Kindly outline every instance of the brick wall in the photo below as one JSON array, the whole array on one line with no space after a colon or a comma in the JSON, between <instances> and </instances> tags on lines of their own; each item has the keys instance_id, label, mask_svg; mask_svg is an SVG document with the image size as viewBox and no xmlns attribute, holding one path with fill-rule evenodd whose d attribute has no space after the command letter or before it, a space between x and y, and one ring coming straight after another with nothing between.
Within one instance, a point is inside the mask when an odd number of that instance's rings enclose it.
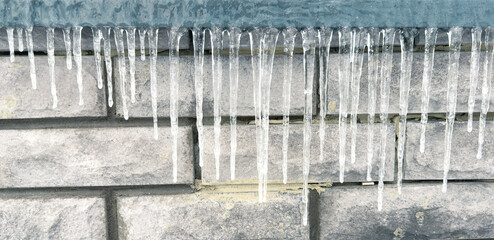
<instances>
[{"instance_id":1,"label":"brick wall","mask_svg":"<svg viewBox=\"0 0 494 240\"><path fill-rule=\"evenodd\" d=\"M25 53L16 52L16 62L10 64L5 29L0 29L0 50L5 53L0 58L0 149L0 239L196 239L262 238L287 239L347 239L356 238L383 239L446 238L485 238L494 236L493 216L494 192L492 164L493 124L488 120L484 158L476 160L478 127L468 134L466 126L470 52L461 52L457 123L455 127L448 194L441 193L444 135L444 116L446 99L447 53L437 50L431 96L431 119L428 124L426 153L419 153L421 86L423 52L414 53L404 171L403 195L397 195L395 155L399 90L398 86L400 54L395 52L390 104L390 122L388 135L384 202L383 211L377 212L377 186L365 182L366 171L367 85L365 61L361 88L357 145L357 163L347 163L344 184L335 183L338 179L338 124L337 59L331 53L330 98L325 160L319 161L318 125L314 124L313 131L310 180L311 184L309 226L301 225L302 136L303 95L302 56L296 54L294 63L289 156L288 163L288 185L282 185L281 154L282 128L279 120L282 113L282 57L276 56L272 82L269 175L267 203L258 203L256 157L250 60L249 56L241 56L238 107L239 116L237 162L237 180L229 181L229 127L226 121L222 129L221 179L216 180L213 151L211 61L208 54L205 60L204 112L205 116L205 163L202 169L198 167L194 86L190 36L182 37L180 65L178 182L173 184L169 120L169 65L166 34L160 35L158 63L158 96L160 140L153 140L149 71L149 59L136 61L136 81L137 103L129 105L130 121L123 120L117 64L113 61L114 107L107 107L107 88L97 89L96 69L92 52L92 38L90 28L83 29L83 51L84 105L79 107L75 68L67 70L61 31L55 31L55 71L57 82L59 107L52 110L46 49L46 35L43 29L34 28L38 90L32 90L29 75L29 62ZM227 116L229 107L228 64L224 64L222 113ZM319 106L315 80L314 114ZM445 46L445 32L441 32L437 43ZM374 162L372 177L377 180L378 161ZM464 40L467 49L471 34L466 30ZM417 44L424 44L421 35ZM378 138L374 146L378 152ZM479 113L480 104L474 110ZM246 37L241 46L246 46Z\"/></svg>"}]
</instances>

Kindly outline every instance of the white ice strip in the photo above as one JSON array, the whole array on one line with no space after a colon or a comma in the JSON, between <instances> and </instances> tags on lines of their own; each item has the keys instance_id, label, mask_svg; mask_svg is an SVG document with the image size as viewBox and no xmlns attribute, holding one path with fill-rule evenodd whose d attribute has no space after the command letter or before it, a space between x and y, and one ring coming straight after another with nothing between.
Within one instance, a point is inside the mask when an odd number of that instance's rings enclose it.
<instances>
[{"instance_id":1,"label":"white ice strip","mask_svg":"<svg viewBox=\"0 0 494 240\"><path fill-rule=\"evenodd\" d=\"M65 28L63 28L63 35L66 52L66 61L67 69L72 69L72 47L71 32L71 28L69 27Z\"/></svg>"},{"instance_id":2,"label":"white ice strip","mask_svg":"<svg viewBox=\"0 0 494 240\"><path fill-rule=\"evenodd\" d=\"M74 27L72 31L73 31L73 53L76 66L77 70L77 81L79 92L79 105L83 105L84 103L83 94L83 89L82 68L82 62L81 41L81 35L82 27Z\"/></svg>"},{"instance_id":3,"label":"white ice strip","mask_svg":"<svg viewBox=\"0 0 494 240\"><path fill-rule=\"evenodd\" d=\"M303 49L304 84L304 94L305 98L304 111L304 128L303 135L304 133L303 150L303 188L302 195L303 213L302 222L305 227L308 221L308 179L310 167L310 158L311 154L310 150L311 146L312 129L312 105L313 83L315 60L316 50L315 52L317 32L311 28L307 28L302 31Z\"/></svg>"},{"instance_id":4,"label":"white ice strip","mask_svg":"<svg viewBox=\"0 0 494 240\"><path fill-rule=\"evenodd\" d=\"M488 27L485 31L485 47L486 51L484 61L483 77L482 88L482 96L481 111L479 123L479 133L478 146L477 159L482 159L482 150L485 139L484 140L486 120L487 113L489 109L489 105L491 97L491 88L493 75L492 73L493 69L494 55L494 27Z\"/></svg>"},{"instance_id":5,"label":"white ice strip","mask_svg":"<svg viewBox=\"0 0 494 240\"><path fill-rule=\"evenodd\" d=\"M157 103L157 74L156 70L157 62L157 55L158 33L159 29L155 28L149 28L147 32L149 41L150 59L150 76L151 88L152 110L153 117L154 137L157 141L158 138L158 126Z\"/></svg>"},{"instance_id":6,"label":"white ice strip","mask_svg":"<svg viewBox=\"0 0 494 240\"><path fill-rule=\"evenodd\" d=\"M98 89L102 89L103 87L103 83L101 65L101 48L102 32L99 28L93 27L92 26L93 40L93 47L95 60L96 68L97 79Z\"/></svg>"},{"instance_id":7,"label":"white ice strip","mask_svg":"<svg viewBox=\"0 0 494 240\"><path fill-rule=\"evenodd\" d=\"M10 54L10 61L13 62L15 61L15 57L14 40L14 28L7 28L6 31L7 31L8 41L9 48Z\"/></svg>"},{"instance_id":8,"label":"white ice strip","mask_svg":"<svg viewBox=\"0 0 494 240\"><path fill-rule=\"evenodd\" d=\"M229 66L230 88L230 122L231 132L230 155L230 170L231 180L235 180L235 161L237 145L237 106L238 90L239 68L239 53L241 34L241 29L236 27L229 27Z\"/></svg>"},{"instance_id":9,"label":"white ice strip","mask_svg":"<svg viewBox=\"0 0 494 240\"><path fill-rule=\"evenodd\" d=\"M369 97L368 102L368 120L367 153L367 181L372 181L371 174L372 170L372 166L374 154L374 127L377 99L377 86L379 75L379 55L380 31L376 28L370 28L367 33L368 65L368 93Z\"/></svg>"},{"instance_id":10,"label":"white ice strip","mask_svg":"<svg viewBox=\"0 0 494 240\"><path fill-rule=\"evenodd\" d=\"M134 103L136 102L136 97L135 76L135 36L136 28L134 27L128 27L126 30L127 41L128 53L129 64L130 84L131 98L131 102Z\"/></svg>"},{"instance_id":11,"label":"white ice strip","mask_svg":"<svg viewBox=\"0 0 494 240\"><path fill-rule=\"evenodd\" d=\"M417 29L411 28L406 28L401 31L400 37L401 55L401 63L400 86L400 98L399 103L400 107L399 118L398 151L398 172L397 183L398 193L401 194L402 192L403 166L404 150L405 146L406 134L407 119L410 85L412 69L414 40L417 34Z\"/></svg>"},{"instance_id":12,"label":"white ice strip","mask_svg":"<svg viewBox=\"0 0 494 240\"><path fill-rule=\"evenodd\" d=\"M340 183L344 183L344 178L346 155L345 153L346 149L346 137L347 123L348 107L349 95L350 71L350 45L352 33L350 28L344 27L338 30L339 39L338 68L339 96L339 166L340 170L339 179Z\"/></svg>"},{"instance_id":13,"label":"white ice strip","mask_svg":"<svg viewBox=\"0 0 494 240\"><path fill-rule=\"evenodd\" d=\"M48 61L49 71L51 83L52 106L53 109L57 108L58 102L56 86L55 71L55 67L54 46L54 28L47 28L46 32L47 36L47 49Z\"/></svg>"},{"instance_id":14,"label":"white ice strip","mask_svg":"<svg viewBox=\"0 0 494 240\"><path fill-rule=\"evenodd\" d=\"M356 159L357 129L357 119L358 107L360 91L360 81L362 74L363 58L364 54L365 40L364 42L365 35L365 31L362 27L358 29L352 29L351 54L351 99L352 97L351 107L351 163L355 163Z\"/></svg>"},{"instance_id":15,"label":"white ice strip","mask_svg":"<svg viewBox=\"0 0 494 240\"><path fill-rule=\"evenodd\" d=\"M461 46L463 28L459 27L451 27L448 33L449 43L449 53L447 95L447 111L446 116L445 139L444 169L443 184L442 191L444 194L447 190L447 179L450 166L451 146L453 132L453 128L455 119L457 98L457 93L459 74L459 62Z\"/></svg>"},{"instance_id":16,"label":"white ice strip","mask_svg":"<svg viewBox=\"0 0 494 240\"><path fill-rule=\"evenodd\" d=\"M204 151L203 147L204 143L203 134L203 84L204 75L203 77L204 69L204 49L205 37L204 39L205 30L201 28L193 28L192 30L194 53L194 82L195 86L196 106L196 123L198 134L199 160L199 166L203 168L204 158Z\"/></svg>"},{"instance_id":17,"label":"white ice strip","mask_svg":"<svg viewBox=\"0 0 494 240\"><path fill-rule=\"evenodd\" d=\"M141 28L137 31L139 32L140 46L140 53L141 61L144 61L145 59L145 38L147 31L147 29Z\"/></svg>"},{"instance_id":18,"label":"white ice strip","mask_svg":"<svg viewBox=\"0 0 494 240\"><path fill-rule=\"evenodd\" d=\"M220 169L220 163L221 149L220 145L221 127L221 103L222 81L222 65L221 52L223 48L223 29L218 27L212 27L210 31L211 39L212 68L213 90L214 114L214 150L216 173L216 180L219 180L220 174L219 167Z\"/></svg>"},{"instance_id":19,"label":"white ice strip","mask_svg":"<svg viewBox=\"0 0 494 240\"><path fill-rule=\"evenodd\" d=\"M110 36L111 32L111 28L105 28L101 30L103 34L104 44L104 52L105 62L106 72L108 91L108 106L111 107L113 106L113 96L112 75L112 70L111 49L111 40Z\"/></svg>"},{"instance_id":20,"label":"white ice strip","mask_svg":"<svg viewBox=\"0 0 494 240\"><path fill-rule=\"evenodd\" d=\"M319 112L320 120L319 130L320 146L320 155L319 153L320 162L323 162L325 158L325 150L324 150L326 130L326 124L325 119L327 114L328 96L328 85L329 63L329 54L332 37L333 32L331 28L321 28L318 30L319 60L319 78L320 114Z\"/></svg>"},{"instance_id":21,"label":"white ice strip","mask_svg":"<svg viewBox=\"0 0 494 240\"><path fill-rule=\"evenodd\" d=\"M423 153L425 152L425 136L426 128L428 120L428 115L430 92L430 86L434 65L434 55L438 28L426 28L425 31L424 61L424 65L422 85L422 94L421 117L421 129L420 148L420 152Z\"/></svg>"},{"instance_id":22,"label":"white ice strip","mask_svg":"<svg viewBox=\"0 0 494 240\"><path fill-rule=\"evenodd\" d=\"M114 35L117 52L118 60L119 71L121 96L123 113L124 113L124 120L128 120L129 116L127 103L127 99L128 97L126 91L127 93L126 86L127 82L126 77L127 79L126 67L124 43L123 33L124 35L124 29L120 28L114 28L113 33L114 31Z\"/></svg>"},{"instance_id":23,"label":"white ice strip","mask_svg":"<svg viewBox=\"0 0 494 240\"><path fill-rule=\"evenodd\" d=\"M27 46L28 52L28 56L30 64L30 76L32 85L32 89L37 89L37 81L36 72L35 59L33 49L34 48L33 46L32 31L33 27L28 27L27 29L26 27Z\"/></svg>"},{"instance_id":24,"label":"white ice strip","mask_svg":"<svg viewBox=\"0 0 494 240\"><path fill-rule=\"evenodd\" d=\"M382 45L381 75L380 94L381 92L380 108L380 118L381 122L380 133L380 147L379 152L380 166L379 171L378 194L378 211L382 211L385 168L386 153L387 133L387 127L389 103L390 87L392 69L393 63L392 65L393 52L394 38L396 30L395 28L387 28L381 31L383 36Z\"/></svg>"},{"instance_id":25,"label":"white ice strip","mask_svg":"<svg viewBox=\"0 0 494 240\"><path fill-rule=\"evenodd\" d=\"M471 30L472 32L472 47L471 51L470 72L470 88L468 102L468 118L467 131L470 132L472 131L473 123L473 114L475 102L475 99L477 84L479 77L479 72L480 68L479 64L480 58L481 38L482 34L482 28L476 27Z\"/></svg>"},{"instance_id":26,"label":"white ice strip","mask_svg":"<svg viewBox=\"0 0 494 240\"><path fill-rule=\"evenodd\" d=\"M18 37L18 46L19 52L23 52L24 51L23 36L23 31L25 31L21 28L17 28L16 30Z\"/></svg>"},{"instance_id":27,"label":"white ice strip","mask_svg":"<svg viewBox=\"0 0 494 240\"><path fill-rule=\"evenodd\" d=\"M296 28L285 28L282 32L284 38L283 47L284 54L283 67L284 71L283 82L283 138L282 146L283 158L282 166L283 176L283 183L286 184L288 179L288 173L287 169L288 165L288 151L289 129L290 100L291 92L291 86L293 66L293 54L296 34L298 32Z\"/></svg>"}]
</instances>

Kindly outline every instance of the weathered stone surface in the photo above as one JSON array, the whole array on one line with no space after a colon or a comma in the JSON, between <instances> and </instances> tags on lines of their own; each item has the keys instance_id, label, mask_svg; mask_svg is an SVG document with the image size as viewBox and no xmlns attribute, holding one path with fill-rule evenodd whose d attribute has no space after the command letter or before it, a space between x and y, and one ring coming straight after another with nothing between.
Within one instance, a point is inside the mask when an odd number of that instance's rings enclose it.
<instances>
[{"instance_id":1,"label":"weathered stone surface","mask_svg":"<svg viewBox=\"0 0 494 240\"><path fill-rule=\"evenodd\" d=\"M0 238L5 239L106 239L105 206L104 199L95 197L83 198L67 197L69 198L7 198L3 196L0 199L0 232Z\"/></svg>"},{"instance_id":2,"label":"weathered stone surface","mask_svg":"<svg viewBox=\"0 0 494 240\"><path fill-rule=\"evenodd\" d=\"M268 193L266 203L259 203L257 192L227 193L217 193L199 192L192 194L164 195L125 197L119 198L117 202L119 218L119 239L126 239L309 239L309 227L301 224L301 198L299 194Z\"/></svg>"},{"instance_id":3,"label":"weathered stone surface","mask_svg":"<svg viewBox=\"0 0 494 240\"><path fill-rule=\"evenodd\" d=\"M5 188L24 187L84 186L129 185L173 184L171 150L171 134L169 128L160 128L160 140L153 140L153 128L135 127L125 128L40 129L28 130L1 130L0 177L0 186ZM178 183L189 184L193 182L193 164L192 133L190 127L180 127L178 134Z\"/></svg>"},{"instance_id":4,"label":"weathered stone surface","mask_svg":"<svg viewBox=\"0 0 494 240\"><path fill-rule=\"evenodd\" d=\"M493 201L494 187L492 183L449 183L447 194L441 193L441 184L403 184L403 194L398 196L396 186L385 186L384 193L383 209L380 213L377 209L377 187L351 186L335 187L321 193L320 217L321 239L457 239L464 238L473 239L494 237L494 226L492 220L494 213L492 209Z\"/></svg>"},{"instance_id":5,"label":"weathered stone surface","mask_svg":"<svg viewBox=\"0 0 494 240\"><path fill-rule=\"evenodd\" d=\"M467 132L467 122L455 122L453 136L450 169L448 176L449 179L494 179L494 172L492 168L494 164L494 152L492 148L494 141L494 126L492 121L488 121L486 125L485 140L483 151L483 156L480 160L476 158L478 147L478 127L479 123L475 121L472 133ZM445 120L438 122L428 122L426 134L426 147L424 153L420 153L420 142L421 126L419 122L408 122L406 153L405 160L405 179L442 179L443 173L445 130Z\"/></svg>"},{"instance_id":6,"label":"weathered stone surface","mask_svg":"<svg viewBox=\"0 0 494 240\"><path fill-rule=\"evenodd\" d=\"M47 40L46 35L46 28L38 27L34 27L32 32L33 38L33 47L34 51L47 52L46 45ZM93 51L93 35L90 27L83 27L81 34L81 49L85 51ZM61 28L55 28L55 34L54 45L55 51L65 51L65 45L63 37L63 32ZM0 28L0 51L9 51L8 39L7 37L6 28ZM168 35L165 29L160 29L158 47L160 49L168 49ZM182 38L180 45L180 49L189 49L190 42L190 38L189 34L185 34ZM17 33L14 29L14 41L15 50L19 52L18 45L18 40ZM140 56L139 49L139 36L136 29L136 45L137 55ZM23 39L24 51L27 52L27 45L26 34L24 34ZM112 30L111 39L112 49L116 49L114 37ZM148 40L146 37L146 50L148 46Z\"/></svg>"},{"instance_id":7,"label":"weathered stone surface","mask_svg":"<svg viewBox=\"0 0 494 240\"><path fill-rule=\"evenodd\" d=\"M309 178L311 182L339 182L339 133L337 124L329 124L326 131L325 152L325 158L321 162L319 149L320 143L318 125L314 125L312 130L311 153L311 162ZM212 126L206 126L204 132L204 165L202 169L203 182L212 183L222 182L227 184L230 180L230 126L222 126L221 138L220 179L216 181L216 174L214 156L214 132ZM257 181L256 132L255 125L239 125L237 136L238 145L236 155L236 180L243 181ZM358 124L356 163L352 164L350 160L350 149L351 135L349 129L347 136L345 182L359 182L366 181L367 167L367 124ZM302 182L303 145L303 124L291 124L290 129L288 157L288 180L292 182ZM282 169L282 161L283 155L282 151L283 125L270 125L269 167L268 180L280 182L283 180ZM394 160L395 137L393 125L388 125L388 131L386 156L386 180L393 180ZM375 127L374 156L372 176L374 180L378 179L379 126Z\"/></svg>"},{"instance_id":8,"label":"weathered stone surface","mask_svg":"<svg viewBox=\"0 0 494 240\"><path fill-rule=\"evenodd\" d=\"M430 87L430 99L429 112L446 112L448 63L448 52L436 52L433 76ZM420 113L421 109L423 62L423 53L416 52L414 55L411 84L409 96L409 113ZM470 66L470 52L462 52L460 59L458 89L457 112L467 112L468 106ZM338 70L338 55L333 53L330 57L330 69L331 71L329 83L329 113L338 113L339 109ZM400 62L400 53L395 53L393 57L393 71L391 79L391 85L389 113L399 113L399 100ZM359 113L367 113L368 109L368 100L367 57L364 58L363 72L360 86ZM480 112L481 93L481 80L478 82L476 92L476 100L475 111ZM379 84L378 82L377 97L377 112L379 112L380 94ZM482 52L480 65L483 66L484 58ZM491 104L494 103L491 98Z\"/></svg>"},{"instance_id":9,"label":"weathered stone surface","mask_svg":"<svg viewBox=\"0 0 494 240\"><path fill-rule=\"evenodd\" d=\"M97 79L95 62L93 57L89 56L84 56L82 62L83 89L84 105L79 106L79 94L76 77L77 71L74 65L71 71L66 68L65 57L55 57L55 73L58 102L58 108L52 109L52 98L50 88L51 83L48 64L46 56L35 56L37 83L38 90L33 90L31 85L30 70L30 64L27 56L17 56L14 63L10 62L9 57L5 56L0 58L0 74L3 76L0 79L0 119L35 118L76 117L99 117L107 115L106 100L106 94L104 89L100 90L97 87Z\"/></svg>"},{"instance_id":10,"label":"weathered stone surface","mask_svg":"<svg viewBox=\"0 0 494 240\"><path fill-rule=\"evenodd\" d=\"M193 76L194 69L193 62L193 57L189 56L180 57L178 113L181 117L195 117L195 90ZM134 105L129 102L129 117L151 117L152 113L150 87L149 61L143 62L139 60L136 63L136 95L137 101ZM240 56L240 62L238 104L238 116L254 116L254 111L253 90L251 60L249 56ZM169 82L169 58L159 56L157 66L158 90L158 112L159 116L169 116L170 91ZM291 115L303 115L304 101L304 92L302 56L295 56L292 84L291 105ZM280 56L275 57L271 90L270 115L282 115L283 63L283 58ZM204 102L203 106L204 116L213 116L213 100L211 56L205 56L204 67ZM226 55L223 60L222 101L221 111L222 115L229 115L229 71L228 58ZM123 115L120 94L120 79L118 73L118 66L114 63L116 90L116 100L117 114ZM127 87L128 96L130 96L130 88L128 82ZM316 99L314 90L314 110ZM318 80L314 80L315 86Z\"/></svg>"}]
</instances>

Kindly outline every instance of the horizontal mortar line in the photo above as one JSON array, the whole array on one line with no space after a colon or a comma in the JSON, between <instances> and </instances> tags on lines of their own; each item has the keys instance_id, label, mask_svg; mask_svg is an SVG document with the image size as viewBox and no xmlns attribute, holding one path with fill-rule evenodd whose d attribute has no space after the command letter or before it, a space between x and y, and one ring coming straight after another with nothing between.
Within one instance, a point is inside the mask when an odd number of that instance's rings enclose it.
<instances>
[{"instance_id":1,"label":"horizontal mortar line","mask_svg":"<svg viewBox=\"0 0 494 240\"><path fill-rule=\"evenodd\" d=\"M363 182L345 182L343 183L335 182L329 187L325 186L328 188L335 187L358 186L366 187L375 186L377 187L378 183L378 181L372 181L368 182L367 181ZM441 179L425 179L421 180L404 180L402 181L403 185L411 185L428 184L439 185L443 184L443 180ZM494 179L448 179L448 183L459 183L463 182L470 183L490 183L494 184ZM384 181L384 187L395 187L397 186L396 181ZM372 185L363 185L363 183L372 183L370 182L375 183Z\"/></svg>"}]
</instances>

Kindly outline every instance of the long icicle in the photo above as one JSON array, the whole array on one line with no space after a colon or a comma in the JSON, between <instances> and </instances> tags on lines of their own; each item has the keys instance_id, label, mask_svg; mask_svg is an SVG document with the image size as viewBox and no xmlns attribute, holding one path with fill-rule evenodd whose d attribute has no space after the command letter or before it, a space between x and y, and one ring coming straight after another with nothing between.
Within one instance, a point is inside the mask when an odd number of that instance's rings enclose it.
<instances>
[{"instance_id":1,"label":"long icicle","mask_svg":"<svg viewBox=\"0 0 494 240\"><path fill-rule=\"evenodd\" d=\"M383 191L384 187L385 165L386 155L387 133L387 127L389 103L390 87L392 69L392 65L394 38L396 30L393 28L387 28L382 31L383 41L382 40L383 51L382 55L381 68L381 79L380 90L381 94L380 111L381 128L380 129L380 149L379 153L380 165L379 171L378 194L378 211L382 211Z\"/></svg>"},{"instance_id":2,"label":"long icicle","mask_svg":"<svg viewBox=\"0 0 494 240\"><path fill-rule=\"evenodd\" d=\"M417 33L417 29L411 28L406 28L401 31L400 37L401 55L401 64L400 87L400 98L399 102L400 106L399 119L398 151L398 177L397 183L398 193L401 194L402 192L403 166L404 151L405 147L406 133L407 121L408 105L410 85L413 59L413 55L414 39Z\"/></svg>"},{"instance_id":3,"label":"long icicle","mask_svg":"<svg viewBox=\"0 0 494 240\"><path fill-rule=\"evenodd\" d=\"M84 104L83 95L83 89L82 68L82 63L81 42L81 35L82 27L74 27L73 30L73 53L76 66L77 70L77 76L76 74L79 93L79 105L83 105Z\"/></svg>"},{"instance_id":4,"label":"long icicle","mask_svg":"<svg viewBox=\"0 0 494 240\"><path fill-rule=\"evenodd\" d=\"M367 34L368 62L368 119L367 154L367 174L366 181L372 181L371 172L372 174L372 167L374 155L374 136L375 118L377 99L377 84L379 76L379 55L380 31L376 28L370 28Z\"/></svg>"},{"instance_id":5,"label":"long icicle","mask_svg":"<svg viewBox=\"0 0 494 240\"><path fill-rule=\"evenodd\" d=\"M72 47L71 32L71 28L69 27L65 27L67 28L63 28L63 35L66 52L66 61L67 69L72 69Z\"/></svg>"},{"instance_id":6,"label":"long icicle","mask_svg":"<svg viewBox=\"0 0 494 240\"><path fill-rule=\"evenodd\" d=\"M30 61L30 76L32 85L32 89L37 89L37 81L36 72L35 59L33 49L34 48L33 45L32 33L33 27L27 27L26 30L27 44L29 63Z\"/></svg>"},{"instance_id":7,"label":"long icicle","mask_svg":"<svg viewBox=\"0 0 494 240\"><path fill-rule=\"evenodd\" d=\"M230 158L230 170L231 180L235 180L235 161L237 145L237 103L238 89L239 67L239 50L240 46L241 32L240 28L230 27L229 30L229 64L230 72L229 70L230 84L230 125L231 129Z\"/></svg>"},{"instance_id":8,"label":"long icicle","mask_svg":"<svg viewBox=\"0 0 494 240\"><path fill-rule=\"evenodd\" d=\"M425 152L425 136L428 119L429 104L430 90L430 84L432 79L432 75L434 66L434 55L438 28L426 28L425 31L425 36L424 59L424 66L422 86L422 94L421 117L421 129L420 148L420 152L423 153Z\"/></svg>"},{"instance_id":9,"label":"long icicle","mask_svg":"<svg viewBox=\"0 0 494 240\"><path fill-rule=\"evenodd\" d=\"M283 183L286 184L288 179L288 151L289 129L290 100L291 96L291 87L293 64L293 54L296 34L298 32L296 28L287 28L282 31L284 40L283 44L284 54L284 58L283 62L284 66L283 87L283 140L282 144L283 160L282 165L283 179Z\"/></svg>"},{"instance_id":10,"label":"long icicle","mask_svg":"<svg viewBox=\"0 0 494 240\"><path fill-rule=\"evenodd\" d=\"M138 33L139 31L140 47L140 55L141 61L144 61L145 59L145 38L147 31L147 29L143 28L139 28Z\"/></svg>"},{"instance_id":11,"label":"long icicle","mask_svg":"<svg viewBox=\"0 0 494 240\"><path fill-rule=\"evenodd\" d=\"M339 51L338 55L339 61L338 67L339 97L339 172L340 170L339 179L340 183L344 183L344 178L346 155L346 137L348 108L350 75L350 49L351 33L351 29L347 27L344 27L338 30L339 40Z\"/></svg>"},{"instance_id":12,"label":"long icicle","mask_svg":"<svg viewBox=\"0 0 494 240\"><path fill-rule=\"evenodd\" d=\"M16 30L18 37L18 46L19 52L23 52L24 51L23 38L23 31L25 31L21 28L17 28Z\"/></svg>"},{"instance_id":13,"label":"long icicle","mask_svg":"<svg viewBox=\"0 0 494 240\"><path fill-rule=\"evenodd\" d=\"M448 75L447 108L446 120L445 135L445 143L444 166L444 171L442 192L445 193L447 192L447 179L450 166L451 148L452 137L456 111L457 93L458 82L459 76L459 62L461 46L463 28L459 27L451 27L448 34L449 42L449 52Z\"/></svg>"},{"instance_id":14,"label":"long icicle","mask_svg":"<svg viewBox=\"0 0 494 240\"><path fill-rule=\"evenodd\" d=\"M5 30L7 31L8 41L9 48L10 54L10 62L14 62L15 60L15 55L14 38L14 28L9 28L9 27Z\"/></svg>"},{"instance_id":15,"label":"long icicle","mask_svg":"<svg viewBox=\"0 0 494 240\"><path fill-rule=\"evenodd\" d=\"M103 87L103 83L101 65L101 41L103 37L102 36L102 32L99 28L95 27L92 27L93 39L93 45L95 61L97 78L98 89L102 89Z\"/></svg>"},{"instance_id":16,"label":"long icicle","mask_svg":"<svg viewBox=\"0 0 494 240\"><path fill-rule=\"evenodd\" d=\"M493 69L494 53L494 27L488 27L485 31L485 48L486 50L484 64L483 80L482 87L482 96L481 111L479 123L479 133L478 146L477 159L482 159L482 150L484 142L485 129L487 113L489 109L489 105L491 97L492 73Z\"/></svg>"},{"instance_id":17,"label":"long icicle","mask_svg":"<svg viewBox=\"0 0 494 240\"><path fill-rule=\"evenodd\" d=\"M131 103L135 103L136 101L136 96L135 75L135 36L136 28L134 27L128 27L126 30L127 41L128 51L129 67L130 83L131 99Z\"/></svg>"},{"instance_id":18,"label":"long icicle","mask_svg":"<svg viewBox=\"0 0 494 240\"><path fill-rule=\"evenodd\" d=\"M196 123L198 134L199 160L199 166L203 168L204 158L204 151L203 146L204 142L203 137L203 90L204 54L204 49L205 37L204 39L205 30L201 28L195 27L192 31L194 50L194 82L195 86L196 108Z\"/></svg>"},{"instance_id":19,"label":"long icicle","mask_svg":"<svg viewBox=\"0 0 494 240\"><path fill-rule=\"evenodd\" d=\"M113 106L113 93L112 74L112 70L111 49L111 40L110 36L111 32L111 28L106 27L102 29L99 30L103 32L104 48L104 55L105 59L106 75L107 79L108 97L108 106L111 107Z\"/></svg>"},{"instance_id":20,"label":"long icicle","mask_svg":"<svg viewBox=\"0 0 494 240\"><path fill-rule=\"evenodd\" d=\"M360 90L360 82L362 71L365 41L364 40L365 34L364 36L365 31L362 27L358 29L353 29L352 33L351 52L351 99L352 97L351 107L351 164L355 163L356 159L357 132L357 118Z\"/></svg>"},{"instance_id":21,"label":"long icicle","mask_svg":"<svg viewBox=\"0 0 494 240\"><path fill-rule=\"evenodd\" d=\"M475 102L475 99L477 84L479 77L479 72L480 68L479 64L480 58L481 38L482 32L482 28L478 27L472 28L472 47L471 52L470 75L470 88L468 102L468 118L467 131L471 133L473 126L473 114Z\"/></svg>"},{"instance_id":22,"label":"long icicle","mask_svg":"<svg viewBox=\"0 0 494 240\"><path fill-rule=\"evenodd\" d=\"M154 137L157 141L159 135L158 130L158 126L157 103L157 75L156 71L157 59L157 52L158 36L159 30L157 27L156 29L151 27L147 31L149 41L150 59L150 75L151 89L152 109L153 121L154 133Z\"/></svg>"},{"instance_id":23,"label":"long icicle","mask_svg":"<svg viewBox=\"0 0 494 240\"><path fill-rule=\"evenodd\" d=\"M302 222L305 227L308 222L308 181L310 166L310 151L312 131L312 105L313 83L315 56L315 52L317 32L311 28L307 28L302 31L303 49L304 82L304 93L305 97L304 116L304 128L303 135L304 133L303 150L303 188L302 195L303 213Z\"/></svg>"},{"instance_id":24,"label":"long icicle","mask_svg":"<svg viewBox=\"0 0 494 240\"><path fill-rule=\"evenodd\" d=\"M127 80L125 79L127 78L126 71L126 65L124 49L124 40L123 38L124 30L120 28L115 28L114 31L115 45L116 45L118 60L119 71L120 85L121 96L122 106L124 117L125 120L128 120L129 116L127 104L127 99L128 99L126 87Z\"/></svg>"},{"instance_id":25,"label":"long icicle","mask_svg":"<svg viewBox=\"0 0 494 240\"><path fill-rule=\"evenodd\" d=\"M52 106L53 109L57 108L58 102L56 86L55 71L55 67L54 46L54 28L47 28L46 32L47 36L47 49L48 61L49 71L51 83Z\"/></svg>"},{"instance_id":26,"label":"long icicle","mask_svg":"<svg viewBox=\"0 0 494 240\"><path fill-rule=\"evenodd\" d=\"M214 118L214 151L216 174L216 180L219 180L220 174L220 166L221 148L220 144L221 128L221 103L222 81L222 63L221 52L223 48L223 29L218 27L212 27L210 32L211 38L212 66L213 86Z\"/></svg>"},{"instance_id":27,"label":"long icicle","mask_svg":"<svg viewBox=\"0 0 494 240\"><path fill-rule=\"evenodd\" d=\"M330 46L332 39L333 30L330 28L322 28L318 30L319 50L319 83L320 111L319 115L320 117L319 134L320 146L319 161L323 162L325 158L325 152L324 148L325 146L326 124L325 119L327 114L328 94L328 87L329 65L329 56Z\"/></svg>"}]
</instances>

